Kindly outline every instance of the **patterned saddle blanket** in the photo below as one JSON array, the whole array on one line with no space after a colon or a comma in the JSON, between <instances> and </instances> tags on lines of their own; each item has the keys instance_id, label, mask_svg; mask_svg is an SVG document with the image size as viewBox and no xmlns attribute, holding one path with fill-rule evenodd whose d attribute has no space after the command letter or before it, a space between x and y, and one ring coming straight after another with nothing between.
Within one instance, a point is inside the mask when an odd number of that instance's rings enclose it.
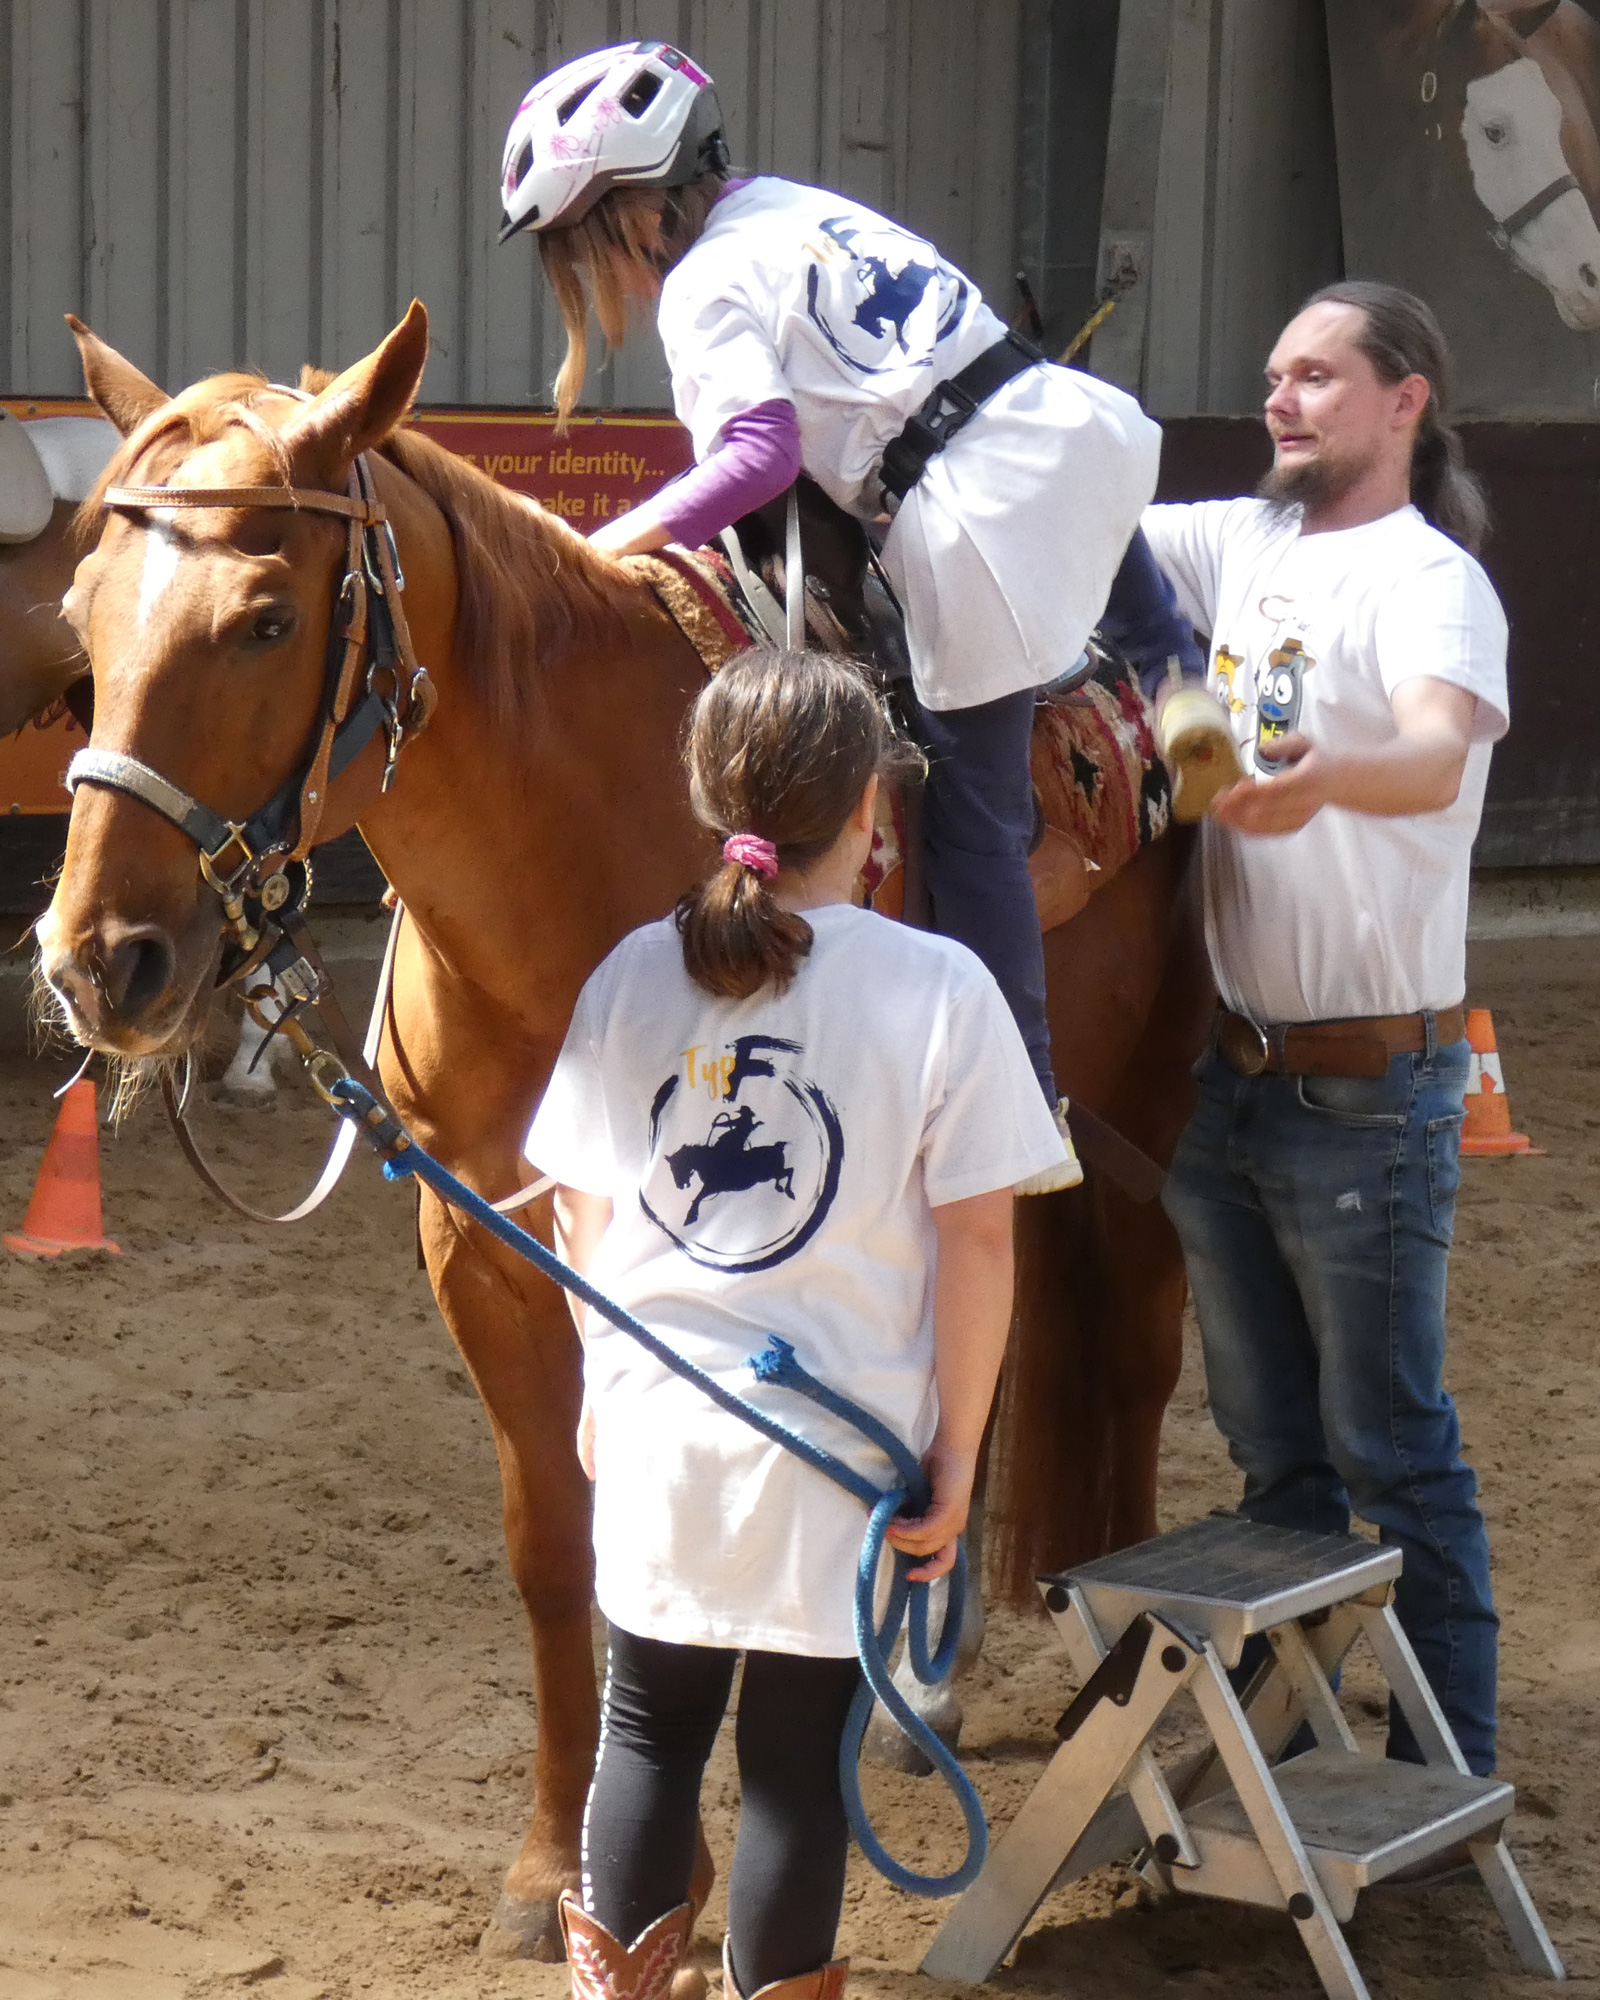
<instances>
[{"instance_id":1,"label":"patterned saddle blanket","mask_svg":"<svg viewBox=\"0 0 1600 2000\"><path fill-rule=\"evenodd\" d=\"M1043 929L1067 921L1138 852L1166 832L1170 818L1170 781L1154 742L1152 709L1132 668L1114 654L1097 653L1095 672L1072 693L1039 699L1033 730L1032 773L1045 831L1030 864ZM696 650L710 674L762 635L744 611L729 568L718 553L674 548L628 559ZM899 800L881 797L876 838L861 884L872 906L894 917L900 913L903 887L904 820Z\"/></svg>"}]
</instances>

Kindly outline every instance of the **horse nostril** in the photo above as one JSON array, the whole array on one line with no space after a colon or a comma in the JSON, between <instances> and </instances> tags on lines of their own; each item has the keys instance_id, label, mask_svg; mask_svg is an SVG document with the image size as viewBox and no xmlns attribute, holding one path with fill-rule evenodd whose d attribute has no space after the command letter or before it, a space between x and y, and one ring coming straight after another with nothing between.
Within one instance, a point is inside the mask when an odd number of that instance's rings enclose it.
<instances>
[{"instance_id":1,"label":"horse nostril","mask_svg":"<svg viewBox=\"0 0 1600 2000\"><path fill-rule=\"evenodd\" d=\"M1587 288L1594 289L1600 284L1600 280L1593 266L1586 262L1579 265L1579 276Z\"/></svg>"},{"instance_id":2,"label":"horse nostril","mask_svg":"<svg viewBox=\"0 0 1600 2000\"><path fill-rule=\"evenodd\" d=\"M107 951L102 989L106 1002L126 1023L136 1019L157 999L170 983L175 965L175 952L165 933L151 929L127 934Z\"/></svg>"}]
</instances>

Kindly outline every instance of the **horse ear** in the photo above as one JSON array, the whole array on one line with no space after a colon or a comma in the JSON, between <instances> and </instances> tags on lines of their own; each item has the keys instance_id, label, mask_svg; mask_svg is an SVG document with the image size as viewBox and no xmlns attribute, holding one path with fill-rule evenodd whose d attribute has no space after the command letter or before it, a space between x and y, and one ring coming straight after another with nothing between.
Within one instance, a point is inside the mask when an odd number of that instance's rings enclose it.
<instances>
[{"instance_id":1,"label":"horse ear","mask_svg":"<svg viewBox=\"0 0 1600 2000\"><path fill-rule=\"evenodd\" d=\"M87 388L94 402L125 438L131 434L150 414L170 401L166 393L70 312L64 316L79 350Z\"/></svg>"},{"instance_id":2,"label":"horse ear","mask_svg":"<svg viewBox=\"0 0 1600 2000\"><path fill-rule=\"evenodd\" d=\"M404 319L373 352L327 384L284 430L285 441L298 456L303 452L315 457L327 472L346 469L356 456L385 442L407 413L419 387L428 352L428 325L425 307L414 299Z\"/></svg>"},{"instance_id":3,"label":"horse ear","mask_svg":"<svg viewBox=\"0 0 1600 2000\"><path fill-rule=\"evenodd\" d=\"M1562 0L1533 0L1528 4L1505 10L1500 17L1520 38L1526 40L1548 22L1560 6Z\"/></svg>"}]
</instances>

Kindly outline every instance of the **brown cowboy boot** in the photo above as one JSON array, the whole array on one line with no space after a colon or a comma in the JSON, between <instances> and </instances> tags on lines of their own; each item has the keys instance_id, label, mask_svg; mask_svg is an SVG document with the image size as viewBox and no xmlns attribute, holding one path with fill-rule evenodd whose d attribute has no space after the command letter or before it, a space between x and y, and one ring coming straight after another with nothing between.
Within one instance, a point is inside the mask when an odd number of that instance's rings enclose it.
<instances>
[{"instance_id":1,"label":"brown cowboy boot","mask_svg":"<svg viewBox=\"0 0 1600 2000\"><path fill-rule=\"evenodd\" d=\"M703 2000L708 1984L698 1969L683 1963L692 1935L695 1911L687 1901L656 1920L627 1948L585 1910L570 1892L562 1892L558 1909L569 1965L573 2000Z\"/></svg>"},{"instance_id":2,"label":"brown cowboy boot","mask_svg":"<svg viewBox=\"0 0 1600 2000\"><path fill-rule=\"evenodd\" d=\"M751 1996L741 1995L733 1970L729 1940L725 1936L723 1946L724 1990L725 2000L844 2000L845 1984L850 1962L847 1958L835 1960L810 1972L787 1979L768 1983Z\"/></svg>"}]
</instances>

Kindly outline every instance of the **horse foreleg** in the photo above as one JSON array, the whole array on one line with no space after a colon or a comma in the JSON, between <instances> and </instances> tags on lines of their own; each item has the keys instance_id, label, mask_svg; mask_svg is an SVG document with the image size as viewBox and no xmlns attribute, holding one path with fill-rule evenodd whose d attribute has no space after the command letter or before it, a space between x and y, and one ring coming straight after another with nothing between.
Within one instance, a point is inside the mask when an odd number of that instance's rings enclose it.
<instances>
[{"instance_id":1,"label":"horse foreleg","mask_svg":"<svg viewBox=\"0 0 1600 2000\"><path fill-rule=\"evenodd\" d=\"M592 1562L589 1489L574 1448L582 1390L579 1347L560 1292L532 1272L512 1264L440 1203L425 1197L421 1224L425 1255L438 1301L489 1415L501 1476L505 1535L511 1572L529 1620L537 1717L531 1821L482 1944L490 1955L558 1960L563 1955L555 1909L560 1892L579 1885L582 1816L593 1767L599 1722L591 1621Z\"/></svg>"}]
</instances>

